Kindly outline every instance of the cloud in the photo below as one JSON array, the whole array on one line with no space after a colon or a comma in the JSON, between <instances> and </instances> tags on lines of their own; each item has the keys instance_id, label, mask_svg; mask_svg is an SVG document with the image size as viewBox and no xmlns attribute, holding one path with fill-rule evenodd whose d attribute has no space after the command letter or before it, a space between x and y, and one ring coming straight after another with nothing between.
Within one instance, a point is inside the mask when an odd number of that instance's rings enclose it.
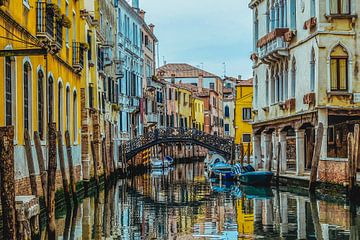
<instances>
[{"instance_id":1,"label":"cloud","mask_svg":"<svg viewBox=\"0 0 360 240\"><path fill-rule=\"evenodd\" d=\"M242 0L143 0L140 5L146 12L146 22L156 24L155 32L159 40L160 48L160 60L164 56L167 62L185 62L197 65L204 62L204 68L219 75L223 75L223 67L222 63L226 61L227 69L227 75L238 76L236 75L250 76L252 72L251 67L251 62L249 58L252 47L252 12L247 6L247 2Z\"/></svg>"}]
</instances>

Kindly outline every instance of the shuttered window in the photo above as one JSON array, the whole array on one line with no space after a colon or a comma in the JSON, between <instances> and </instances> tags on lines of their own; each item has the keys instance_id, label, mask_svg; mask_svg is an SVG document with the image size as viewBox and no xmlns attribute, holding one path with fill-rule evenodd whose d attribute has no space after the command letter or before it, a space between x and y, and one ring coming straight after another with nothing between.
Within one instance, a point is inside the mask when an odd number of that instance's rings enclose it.
<instances>
[{"instance_id":1,"label":"shuttered window","mask_svg":"<svg viewBox=\"0 0 360 240\"><path fill-rule=\"evenodd\" d=\"M348 55L345 49L341 46L336 46L338 47L335 47L331 54L330 68L331 76L331 90L334 91L347 91L348 89Z\"/></svg>"}]
</instances>

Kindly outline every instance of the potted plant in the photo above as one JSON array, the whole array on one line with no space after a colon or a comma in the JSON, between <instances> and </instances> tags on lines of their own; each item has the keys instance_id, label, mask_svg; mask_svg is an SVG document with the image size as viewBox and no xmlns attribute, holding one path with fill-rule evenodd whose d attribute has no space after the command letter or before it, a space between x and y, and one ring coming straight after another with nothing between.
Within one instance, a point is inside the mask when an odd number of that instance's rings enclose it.
<instances>
[{"instance_id":1,"label":"potted plant","mask_svg":"<svg viewBox=\"0 0 360 240\"><path fill-rule=\"evenodd\" d=\"M62 24L64 27L69 29L70 27L71 29L71 24L72 24L70 19L64 14L62 14Z\"/></svg>"}]
</instances>

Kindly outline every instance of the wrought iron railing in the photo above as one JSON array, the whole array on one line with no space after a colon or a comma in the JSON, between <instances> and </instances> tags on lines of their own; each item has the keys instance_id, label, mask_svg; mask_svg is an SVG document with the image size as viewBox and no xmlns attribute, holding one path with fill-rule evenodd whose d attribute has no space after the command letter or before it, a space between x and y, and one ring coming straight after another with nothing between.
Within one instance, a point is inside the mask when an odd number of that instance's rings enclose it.
<instances>
[{"instance_id":1,"label":"wrought iron railing","mask_svg":"<svg viewBox=\"0 0 360 240\"><path fill-rule=\"evenodd\" d=\"M55 15L53 5L45 2L37 2L37 6L36 25L37 35L41 37L46 37L50 39L51 40L53 40L54 36L55 22Z\"/></svg>"},{"instance_id":2,"label":"wrought iron railing","mask_svg":"<svg viewBox=\"0 0 360 240\"><path fill-rule=\"evenodd\" d=\"M63 29L62 20L56 20L56 34L55 32L56 39L56 43L61 49L63 45Z\"/></svg>"},{"instance_id":3,"label":"wrought iron railing","mask_svg":"<svg viewBox=\"0 0 360 240\"><path fill-rule=\"evenodd\" d=\"M73 42L72 48L73 50L73 67L78 69L82 69L84 65L84 47L78 42Z\"/></svg>"}]
</instances>

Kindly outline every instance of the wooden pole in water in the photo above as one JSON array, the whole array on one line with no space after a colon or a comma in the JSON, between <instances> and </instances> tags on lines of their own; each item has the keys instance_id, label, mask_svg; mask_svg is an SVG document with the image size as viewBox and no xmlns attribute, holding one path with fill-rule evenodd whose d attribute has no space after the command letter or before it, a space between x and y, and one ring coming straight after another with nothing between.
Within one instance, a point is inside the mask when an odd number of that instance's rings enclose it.
<instances>
[{"instance_id":1,"label":"wooden pole in water","mask_svg":"<svg viewBox=\"0 0 360 240\"><path fill-rule=\"evenodd\" d=\"M5 127L0 127L0 160L1 192L1 205L2 209L3 231L3 239L16 240L16 217L15 194L15 181L14 158L14 126L9 126Z\"/></svg>"},{"instance_id":2,"label":"wooden pole in water","mask_svg":"<svg viewBox=\"0 0 360 240\"><path fill-rule=\"evenodd\" d=\"M319 162L320 158L321 149L323 138L323 134L324 130L323 125L321 122L319 122L315 144L314 152L312 162L312 167L311 171L309 187L309 191L315 191L317 177L318 167Z\"/></svg>"},{"instance_id":3,"label":"wooden pole in water","mask_svg":"<svg viewBox=\"0 0 360 240\"><path fill-rule=\"evenodd\" d=\"M69 186L66 173L65 164L63 147L62 136L61 131L58 131L57 134L58 152L59 157L60 167L62 178L63 188L66 201L66 202L69 208L71 206L70 199L70 195Z\"/></svg>"},{"instance_id":4,"label":"wooden pole in water","mask_svg":"<svg viewBox=\"0 0 360 240\"><path fill-rule=\"evenodd\" d=\"M318 208L315 194L314 192L310 192L310 201L311 213L314 225L315 232L315 236L317 240L322 240L324 239L322 234L322 230L319 218Z\"/></svg>"},{"instance_id":5,"label":"wooden pole in water","mask_svg":"<svg viewBox=\"0 0 360 240\"><path fill-rule=\"evenodd\" d=\"M240 145L240 162L242 166L244 163L244 147L242 142Z\"/></svg>"},{"instance_id":6,"label":"wooden pole in water","mask_svg":"<svg viewBox=\"0 0 360 240\"><path fill-rule=\"evenodd\" d=\"M37 189L36 178L34 164L31 147L30 135L27 129L25 129L24 134L25 148L27 161L29 173L30 182L32 195L38 196Z\"/></svg>"},{"instance_id":7,"label":"wooden pole in water","mask_svg":"<svg viewBox=\"0 0 360 240\"><path fill-rule=\"evenodd\" d=\"M45 201L45 207L47 207L47 172L45 168L45 163L41 146L41 142L39 134L36 130L34 133L34 140L37 157L39 168L41 179L43 194Z\"/></svg>"},{"instance_id":8,"label":"wooden pole in water","mask_svg":"<svg viewBox=\"0 0 360 240\"><path fill-rule=\"evenodd\" d=\"M103 139L102 142L102 157L103 169L106 182L108 178L107 163L106 148L105 143L105 139Z\"/></svg>"},{"instance_id":9,"label":"wooden pole in water","mask_svg":"<svg viewBox=\"0 0 360 240\"><path fill-rule=\"evenodd\" d=\"M280 164L281 148L281 144L282 143L278 142L277 147L277 163L276 172L277 182L279 182L280 170Z\"/></svg>"},{"instance_id":10,"label":"wooden pole in water","mask_svg":"<svg viewBox=\"0 0 360 240\"><path fill-rule=\"evenodd\" d=\"M248 149L247 154L247 163L250 164L251 162L250 163L251 151L251 146L250 141L247 146L247 151Z\"/></svg>"},{"instance_id":11,"label":"wooden pole in water","mask_svg":"<svg viewBox=\"0 0 360 240\"><path fill-rule=\"evenodd\" d=\"M354 131L352 149L351 156L352 154L351 161L350 163L350 157L349 160L349 187L350 195L352 195L354 188L356 184L356 179L357 163L359 156L359 126L357 123L354 127Z\"/></svg>"},{"instance_id":12,"label":"wooden pole in water","mask_svg":"<svg viewBox=\"0 0 360 240\"><path fill-rule=\"evenodd\" d=\"M98 190L99 188L99 184L98 169L98 165L97 154L95 150L95 142L93 141L91 141L91 150L93 159L94 175L95 180L97 188Z\"/></svg>"},{"instance_id":13,"label":"wooden pole in water","mask_svg":"<svg viewBox=\"0 0 360 240\"><path fill-rule=\"evenodd\" d=\"M49 152L48 179L48 190L47 194L48 202L48 235L49 239L55 239L56 224L55 221L55 194L56 172L57 168L56 155L56 124L54 123L49 123L48 126Z\"/></svg>"},{"instance_id":14,"label":"wooden pole in water","mask_svg":"<svg viewBox=\"0 0 360 240\"><path fill-rule=\"evenodd\" d=\"M67 152L67 156L69 168L70 176L70 183L73 200L73 201L76 205L77 201L77 196L75 178L75 173L73 161L71 144L70 140L70 136L69 131L66 131L65 134L65 139Z\"/></svg>"},{"instance_id":15,"label":"wooden pole in water","mask_svg":"<svg viewBox=\"0 0 360 240\"><path fill-rule=\"evenodd\" d=\"M348 163L349 181L349 187L348 187L350 191L353 189L355 183L354 182L353 170L354 154L354 137L353 133L348 133L347 141L348 149Z\"/></svg>"}]
</instances>

